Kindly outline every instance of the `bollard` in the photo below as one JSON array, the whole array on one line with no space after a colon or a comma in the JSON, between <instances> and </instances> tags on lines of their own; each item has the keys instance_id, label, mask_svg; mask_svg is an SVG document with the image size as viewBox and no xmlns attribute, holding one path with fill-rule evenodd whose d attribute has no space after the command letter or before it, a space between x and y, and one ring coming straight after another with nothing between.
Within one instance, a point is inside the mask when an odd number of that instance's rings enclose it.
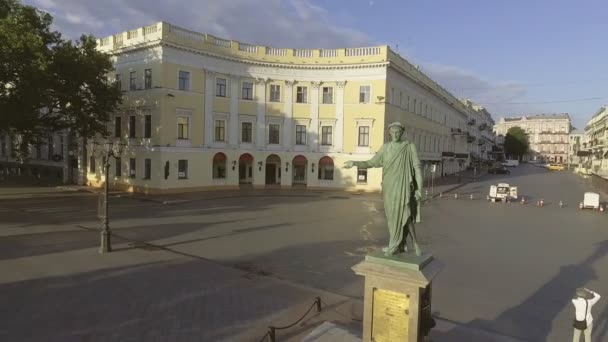
<instances>
[{"instance_id":1,"label":"bollard","mask_svg":"<svg viewBox=\"0 0 608 342\"><path fill-rule=\"evenodd\" d=\"M490 202L490 197L488 194L486 198L488 202L489 200Z\"/></svg>"},{"instance_id":2,"label":"bollard","mask_svg":"<svg viewBox=\"0 0 608 342\"><path fill-rule=\"evenodd\" d=\"M544 206L544 199L541 199L539 203L541 208L542 207Z\"/></svg>"},{"instance_id":3,"label":"bollard","mask_svg":"<svg viewBox=\"0 0 608 342\"><path fill-rule=\"evenodd\" d=\"M470 194L470 200L473 200L474 199L474 195L472 194Z\"/></svg>"},{"instance_id":4,"label":"bollard","mask_svg":"<svg viewBox=\"0 0 608 342\"><path fill-rule=\"evenodd\" d=\"M442 198L443 196L442 192L439 193L439 198Z\"/></svg>"},{"instance_id":5,"label":"bollard","mask_svg":"<svg viewBox=\"0 0 608 342\"><path fill-rule=\"evenodd\" d=\"M603 205L600 205L599 207L599 211L602 212L604 212L605 209Z\"/></svg>"},{"instance_id":6,"label":"bollard","mask_svg":"<svg viewBox=\"0 0 608 342\"><path fill-rule=\"evenodd\" d=\"M561 208L565 207L564 206L563 200L562 202L560 199L559 206Z\"/></svg>"},{"instance_id":7,"label":"bollard","mask_svg":"<svg viewBox=\"0 0 608 342\"><path fill-rule=\"evenodd\" d=\"M456 192L454 195L455 200L456 199L458 199L458 195Z\"/></svg>"},{"instance_id":8,"label":"bollard","mask_svg":"<svg viewBox=\"0 0 608 342\"><path fill-rule=\"evenodd\" d=\"M429 193L427 188L425 191L425 197L428 198Z\"/></svg>"},{"instance_id":9,"label":"bollard","mask_svg":"<svg viewBox=\"0 0 608 342\"><path fill-rule=\"evenodd\" d=\"M583 208L583 202L580 202L579 205L579 210L582 210Z\"/></svg>"},{"instance_id":10,"label":"bollard","mask_svg":"<svg viewBox=\"0 0 608 342\"><path fill-rule=\"evenodd\" d=\"M522 196L521 203L523 205L525 205L525 198L526 197Z\"/></svg>"}]
</instances>

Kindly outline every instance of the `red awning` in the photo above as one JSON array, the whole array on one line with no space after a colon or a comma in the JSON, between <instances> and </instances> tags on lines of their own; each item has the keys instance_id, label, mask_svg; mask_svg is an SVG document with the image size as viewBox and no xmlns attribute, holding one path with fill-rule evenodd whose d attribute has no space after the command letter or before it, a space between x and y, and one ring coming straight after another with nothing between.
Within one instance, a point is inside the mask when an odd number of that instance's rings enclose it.
<instances>
[{"instance_id":1,"label":"red awning","mask_svg":"<svg viewBox=\"0 0 608 342\"><path fill-rule=\"evenodd\" d=\"M333 166L334 164L333 159L327 156L323 157L319 160L319 165L322 166Z\"/></svg>"},{"instance_id":2,"label":"red awning","mask_svg":"<svg viewBox=\"0 0 608 342\"><path fill-rule=\"evenodd\" d=\"M305 165L307 161L307 160L304 156L300 155L299 155L293 158L293 164L296 165Z\"/></svg>"},{"instance_id":3,"label":"red awning","mask_svg":"<svg viewBox=\"0 0 608 342\"><path fill-rule=\"evenodd\" d=\"M246 153L244 154L242 154L239 159L240 162L248 162L253 161L253 157L250 154Z\"/></svg>"},{"instance_id":4,"label":"red awning","mask_svg":"<svg viewBox=\"0 0 608 342\"><path fill-rule=\"evenodd\" d=\"M222 162L226 160L226 155L220 152L221 153L216 153L213 158L213 161L216 162Z\"/></svg>"}]
</instances>

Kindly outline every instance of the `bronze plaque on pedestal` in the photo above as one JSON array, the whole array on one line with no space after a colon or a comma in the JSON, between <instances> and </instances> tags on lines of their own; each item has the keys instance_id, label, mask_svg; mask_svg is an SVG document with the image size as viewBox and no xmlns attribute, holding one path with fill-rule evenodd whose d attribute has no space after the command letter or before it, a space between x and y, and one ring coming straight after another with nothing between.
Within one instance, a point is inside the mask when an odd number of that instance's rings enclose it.
<instances>
[{"instance_id":1,"label":"bronze plaque on pedestal","mask_svg":"<svg viewBox=\"0 0 608 342\"><path fill-rule=\"evenodd\" d=\"M406 294L382 289L373 289L371 336L372 341L381 342L408 341L409 307L409 298Z\"/></svg>"}]
</instances>

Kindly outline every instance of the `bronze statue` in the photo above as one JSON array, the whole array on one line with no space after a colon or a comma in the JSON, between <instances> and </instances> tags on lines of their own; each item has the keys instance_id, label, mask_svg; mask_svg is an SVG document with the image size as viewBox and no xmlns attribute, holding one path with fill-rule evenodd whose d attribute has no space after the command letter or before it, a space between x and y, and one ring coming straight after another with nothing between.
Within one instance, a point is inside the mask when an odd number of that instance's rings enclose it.
<instances>
[{"instance_id":1,"label":"bronze statue","mask_svg":"<svg viewBox=\"0 0 608 342\"><path fill-rule=\"evenodd\" d=\"M384 144L371 160L365 161L347 161L343 167L348 168L355 166L363 168L383 167L383 180L382 185L385 210L389 232L389 246L383 250L387 256L407 252L407 235L411 236L416 255L421 257L422 251L416 240L415 223L420 222L420 206L423 180L416 148L414 144L402 138L405 129L401 123L396 122L389 125L390 142Z\"/></svg>"}]
</instances>

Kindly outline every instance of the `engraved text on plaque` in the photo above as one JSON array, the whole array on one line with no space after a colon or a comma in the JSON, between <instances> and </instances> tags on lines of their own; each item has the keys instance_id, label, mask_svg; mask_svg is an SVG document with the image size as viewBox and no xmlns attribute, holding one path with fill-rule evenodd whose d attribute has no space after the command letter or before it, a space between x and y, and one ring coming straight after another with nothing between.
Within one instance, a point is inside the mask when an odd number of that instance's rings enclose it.
<instances>
[{"instance_id":1,"label":"engraved text on plaque","mask_svg":"<svg viewBox=\"0 0 608 342\"><path fill-rule=\"evenodd\" d=\"M404 341L408 341L409 307L409 298L403 293L380 289L374 289L373 293L372 308L372 316L371 329L372 341L381 342Z\"/></svg>"}]
</instances>

